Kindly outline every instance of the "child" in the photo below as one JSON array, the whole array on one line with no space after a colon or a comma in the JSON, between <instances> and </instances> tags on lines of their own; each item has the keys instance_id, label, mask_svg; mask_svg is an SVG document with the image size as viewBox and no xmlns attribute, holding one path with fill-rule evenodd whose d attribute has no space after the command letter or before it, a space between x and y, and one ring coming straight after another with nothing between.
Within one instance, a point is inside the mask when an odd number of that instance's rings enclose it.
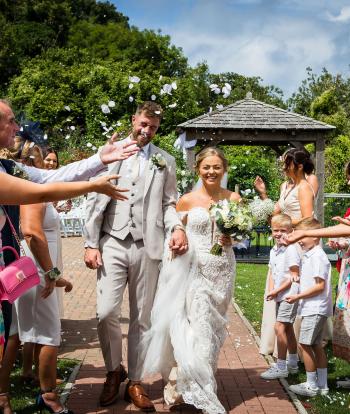
<instances>
[{"instance_id":1,"label":"child","mask_svg":"<svg viewBox=\"0 0 350 414\"><path fill-rule=\"evenodd\" d=\"M275 331L277 339L277 347L278 355L277 364L272 365L269 369L261 374L261 378L266 379L271 379L286 378L290 372L294 374L298 372L297 344L293 328L293 324L296 317L298 304L296 300L292 305L285 300L286 296L298 292L299 284L295 282L299 280L299 267L301 259L296 245L291 245L287 247L281 244L284 235L292 231L292 220L287 214L280 214L273 217L271 221L272 233L273 238L276 244L271 250L270 254L269 271L269 292L267 296L267 300L276 300L276 316ZM289 353L288 365L286 359L287 349Z\"/></svg>"},{"instance_id":2,"label":"child","mask_svg":"<svg viewBox=\"0 0 350 414\"><path fill-rule=\"evenodd\" d=\"M300 299L300 307L299 312L302 319L299 339L299 343L302 350L307 379L305 383L298 384L289 386L290 390L297 394L310 397L320 394L324 395L328 394L327 377L327 358L321 343L322 339L322 333L328 317L332 315L332 298L330 278L331 265L325 253L319 243L319 238L315 237L304 237L299 242L304 252L302 260L302 264L300 280L300 293L294 295L290 295L285 299L290 303L294 303ZM321 227L317 219L308 218L301 221L295 228L302 230L317 229Z\"/></svg>"}]
</instances>

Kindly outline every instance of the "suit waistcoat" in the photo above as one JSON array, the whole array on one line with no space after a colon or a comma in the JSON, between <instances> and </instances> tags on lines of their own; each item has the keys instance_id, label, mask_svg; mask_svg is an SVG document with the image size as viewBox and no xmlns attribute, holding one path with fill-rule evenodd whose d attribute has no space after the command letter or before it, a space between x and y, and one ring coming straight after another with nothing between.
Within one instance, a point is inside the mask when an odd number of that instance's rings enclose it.
<instances>
[{"instance_id":1,"label":"suit waistcoat","mask_svg":"<svg viewBox=\"0 0 350 414\"><path fill-rule=\"evenodd\" d=\"M1 232L2 246L10 246L16 249L19 254L21 252L9 225L7 220L6 223ZM18 235L19 233L19 206L9 206L5 205L7 206L3 206L7 213ZM1 163L7 174L13 175L15 164L13 160L0 159ZM8 251L3 251L4 257L4 261L6 265L12 262L15 258L12 252Z\"/></svg>"},{"instance_id":2,"label":"suit waistcoat","mask_svg":"<svg viewBox=\"0 0 350 414\"><path fill-rule=\"evenodd\" d=\"M124 240L128 235L130 233L134 241L141 240L143 239L142 225L143 205L143 198L145 183L145 178L147 174L148 163L146 163L144 171L141 174L134 182L131 177L131 173L128 169L126 162L122 162L119 172L120 177L118 181L118 187L129 189L130 190L127 194L128 200L123 201L115 200L111 200L107 206L104 215L104 220L102 228L103 231L119 239Z\"/></svg>"}]
</instances>

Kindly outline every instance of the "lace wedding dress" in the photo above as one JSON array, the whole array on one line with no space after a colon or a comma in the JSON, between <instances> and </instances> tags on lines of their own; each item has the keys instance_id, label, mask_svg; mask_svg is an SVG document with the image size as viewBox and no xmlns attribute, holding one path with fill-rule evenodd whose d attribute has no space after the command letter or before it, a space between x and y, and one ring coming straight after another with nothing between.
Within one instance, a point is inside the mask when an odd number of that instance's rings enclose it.
<instances>
[{"instance_id":1,"label":"lace wedding dress","mask_svg":"<svg viewBox=\"0 0 350 414\"><path fill-rule=\"evenodd\" d=\"M159 278L158 288L151 316L152 326L144 339L145 358L143 374L162 373L164 379L168 381L170 372L176 367L176 389L173 389L173 399L168 390L164 400L171 403L180 395L185 402L194 406L208 414L226 413L216 394L217 387L215 377L219 352L226 336L226 313L232 296L232 284L235 273L235 259L232 247L224 247L222 257L210 254L212 243L212 224L207 210L201 207L196 207L188 212L186 232L189 240L190 250L184 255L171 260L165 256Z\"/></svg>"}]
</instances>

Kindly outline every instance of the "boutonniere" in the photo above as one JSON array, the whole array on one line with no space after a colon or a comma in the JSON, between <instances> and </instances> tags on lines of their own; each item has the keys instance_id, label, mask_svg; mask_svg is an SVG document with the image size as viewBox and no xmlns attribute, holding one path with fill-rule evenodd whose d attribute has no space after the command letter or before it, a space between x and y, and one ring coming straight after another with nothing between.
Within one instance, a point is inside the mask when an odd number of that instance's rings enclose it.
<instances>
[{"instance_id":1,"label":"boutonniere","mask_svg":"<svg viewBox=\"0 0 350 414\"><path fill-rule=\"evenodd\" d=\"M26 180L30 181L29 175L27 174L25 170L21 168L16 165L15 165L13 169L12 176Z\"/></svg>"},{"instance_id":2,"label":"boutonniere","mask_svg":"<svg viewBox=\"0 0 350 414\"><path fill-rule=\"evenodd\" d=\"M159 153L156 153L152 155L150 160L151 162L151 167L150 167L152 170L153 166L154 166L160 170L164 169L166 167L167 163L164 157Z\"/></svg>"}]
</instances>

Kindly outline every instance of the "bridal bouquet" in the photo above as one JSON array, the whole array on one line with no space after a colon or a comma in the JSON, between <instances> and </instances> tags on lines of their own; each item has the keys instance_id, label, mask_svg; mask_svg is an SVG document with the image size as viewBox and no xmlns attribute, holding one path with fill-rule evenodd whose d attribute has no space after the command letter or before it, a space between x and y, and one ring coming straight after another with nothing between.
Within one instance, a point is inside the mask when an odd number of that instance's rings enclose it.
<instances>
[{"instance_id":1,"label":"bridal bouquet","mask_svg":"<svg viewBox=\"0 0 350 414\"><path fill-rule=\"evenodd\" d=\"M211 218L216 227L220 232L222 234L231 236L236 241L241 241L245 238L249 238L249 235L253 228L254 220L248 204L225 200L221 200L217 203L212 205L209 210ZM214 255L222 255L222 246L216 241L209 252Z\"/></svg>"}]
</instances>

